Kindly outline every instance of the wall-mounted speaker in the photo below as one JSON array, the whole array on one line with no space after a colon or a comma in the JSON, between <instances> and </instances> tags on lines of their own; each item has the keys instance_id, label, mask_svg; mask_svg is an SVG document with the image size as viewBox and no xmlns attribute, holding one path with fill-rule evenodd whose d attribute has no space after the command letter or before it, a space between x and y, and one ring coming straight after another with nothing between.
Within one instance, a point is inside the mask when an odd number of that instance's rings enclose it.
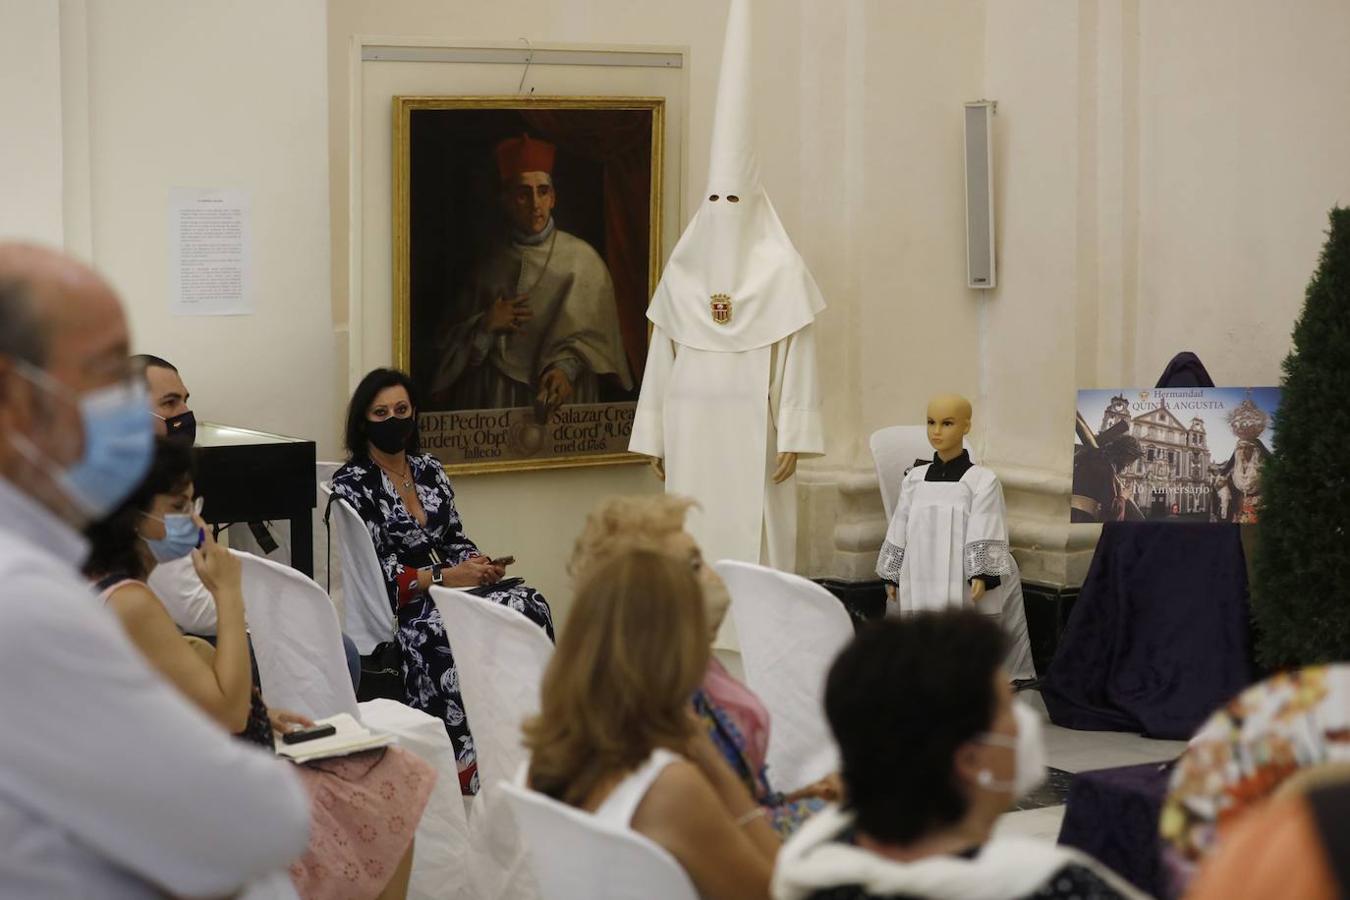
<instances>
[{"instance_id":1,"label":"wall-mounted speaker","mask_svg":"<svg viewBox=\"0 0 1350 900\"><path fill-rule=\"evenodd\" d=\"M996 286L992 126L997 102L981 100L964 104L965 191L968 276L968 287L976 289L990 289Z\"/></svg>"}]
</instances>

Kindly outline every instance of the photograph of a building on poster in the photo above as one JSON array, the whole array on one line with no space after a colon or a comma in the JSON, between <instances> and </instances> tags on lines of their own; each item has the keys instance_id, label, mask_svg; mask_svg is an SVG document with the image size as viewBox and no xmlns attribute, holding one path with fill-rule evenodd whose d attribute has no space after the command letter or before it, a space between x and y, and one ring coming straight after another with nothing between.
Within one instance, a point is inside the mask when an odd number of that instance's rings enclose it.
<instances>
[{"instance_id":1,"label":"photograph of a building on poster","mask_svg":"<svg viewBox=\"0 0 1350 900\"><path fill-rule=\"evenodd\" d=\"M1235 388L1122 389L1078 391L1070 520L1081 523L1141 520L1250 523L1258 521L1261 496L1261 468L1272 449L1274 418L1280 399L1279 387L1243 387Z\"/></svg>"}]
</instances>

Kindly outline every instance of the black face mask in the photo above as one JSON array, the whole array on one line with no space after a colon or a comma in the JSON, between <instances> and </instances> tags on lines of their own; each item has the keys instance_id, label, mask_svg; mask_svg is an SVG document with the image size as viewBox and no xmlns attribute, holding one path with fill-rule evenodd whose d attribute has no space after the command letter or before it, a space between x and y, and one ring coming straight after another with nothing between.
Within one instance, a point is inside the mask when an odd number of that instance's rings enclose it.
<instances>
[{"instance_id":1,"label":"black face mask","mask_svg":"<svg viewBox=\"0 0 1350 900\"><path fill-rule=\"evenodd\" d=\"M190 410L172 417L163 418L166 430L166 435L168 439L190 445L195 444L196 426L195 414Z\"/></svg>"},{"instance_id":2,"label":"black face mask","mask_svg":"<svg viewBox=\"0 0 1350 900\"><path fill-rule=\"evenodd\" d=\"M415 426L414 419L410 416L401 418L392 416L381 421L366 420L365 431L370 443L384 453L396 453L406 448L407 442Z\"/></svg>"}]
</instances>

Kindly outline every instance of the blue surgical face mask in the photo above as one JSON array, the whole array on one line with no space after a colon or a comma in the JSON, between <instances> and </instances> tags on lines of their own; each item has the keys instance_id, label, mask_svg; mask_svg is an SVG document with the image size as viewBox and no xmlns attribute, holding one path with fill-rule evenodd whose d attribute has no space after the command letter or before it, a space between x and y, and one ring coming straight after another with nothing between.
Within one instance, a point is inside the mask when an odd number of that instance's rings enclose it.
<instances>
[{"instance_id":1,"label":"blue surgical face mask","mask_svg":"<svg viewBox=\"0 0 1350 900\"><path fill-rule=\"evenodd\" d=\"M175 513L166 514L163 518L147 513L142 513L145 517L162 522L165 527L165 537L160 539L142 537L157 562L163 563L182 558L188 555L204 542L204 532L196 523L192 515Z\"/></svg>"},{"instance_id":2,"label":"blue surgical face mask","mask_svg":"<svg viewBox=\"0 0 1350 900\"><path fill-rule=\"evenodd\" d=\"M83 429L83 456L64 471L52 472L52 462L28 440L17 434L11 436L14 446L33 464L49 472L68 500L90 521L106 516L134 491L150 467L154 453L154 432L148 405L147 389L140 377L75 396ZM17 368L31 383L49 393L72 395L76 393L31 364L19 360Z\"/></svg>"}]
</instances>

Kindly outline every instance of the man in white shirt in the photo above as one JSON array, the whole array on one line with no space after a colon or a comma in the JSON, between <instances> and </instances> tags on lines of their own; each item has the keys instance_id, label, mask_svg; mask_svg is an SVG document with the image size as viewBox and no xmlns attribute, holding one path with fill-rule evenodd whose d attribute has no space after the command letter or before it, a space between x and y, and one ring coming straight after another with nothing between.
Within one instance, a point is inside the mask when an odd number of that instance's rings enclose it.
<instances>
[{"instance_id":1,"label":"man in white shirt","mask_svg":"<svg viewBox=\"0 0 1350 900\"><path fill-rule=\"evenodd\" d=\"M214 599L202 583L189 556L158 564L146 581L165 607L174 623L186 634L210 638L217 634L217 613ZM140 353L131 359L143 367L155 432L158 436L193 443L196 435L196 418L188 403L191 395L176 366L161 357ZM355 643L343 632L344 652L355 691L360 686L360 660Z\"/></svg>"},{"instance_id":2,"label":"man in white shirt","mask_svg":"<svg viewBox=\"0 0 1350 900\"><path fill-rule=\"evenodd\" d=\"M143 386L128 360L128 332L119 303L108 285L90 270L52 250L0 242L0 723L5 746L0 756L0 896L7 898L225 896L283 868L306 849L310 808L303 788L286 764L230 738L152 671L78 573L88 547L79 530L115 505L135 486L149 460L151 428Z\"/></svg>"},{"instance_id":3,"label":"man in white shirt","mask_svg":"<svg viewBox=\"0 0 1350 900\"><path fill-rule=\"evenodd\" d=\"M217 628L217 616L214 601L200 580L189 556L157 565L148 580L148 584L164 605L176 625L187 634L206 637L215 636ZM165 359L147 354L139 354L132 359L142 365L149 394L149 407L157 435L192 442L195 438L196 426L195 415L188 405L189 392L177 368Z\"/></svg>"}]
</instances>

